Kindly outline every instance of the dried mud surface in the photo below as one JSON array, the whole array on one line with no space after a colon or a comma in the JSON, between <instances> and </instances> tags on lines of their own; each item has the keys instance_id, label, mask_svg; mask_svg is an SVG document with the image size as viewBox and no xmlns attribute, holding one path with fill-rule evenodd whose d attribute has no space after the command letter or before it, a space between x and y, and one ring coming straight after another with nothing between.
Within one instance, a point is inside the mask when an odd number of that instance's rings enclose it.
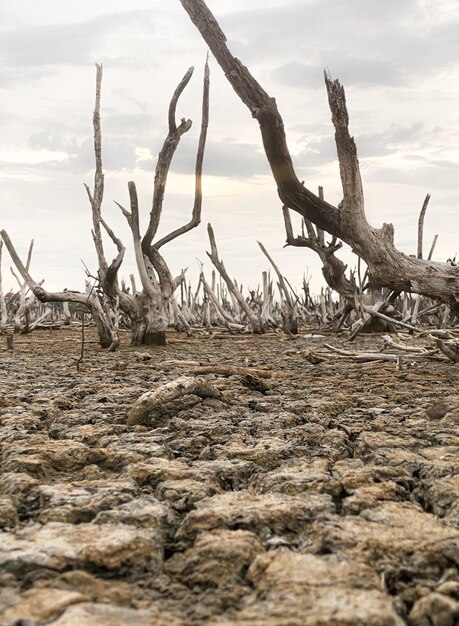
<instances>
[{"instance_id":1,"label":"dried mud surface","mask_svg":"<svg viewBox=\"0 0 459 626\"><path fill-rule=\"evenodd\" d=\"M306 356L327 341L349 349L349 344L339 338L301 337L293 341L281 336L183 339L172 334L168 346L152 349L124 347L112 355L100 349L90 334L81 371L76 371L80 335L68 329L16 337L14 353L0 346L0 626L87 626L278 625L453 626L459 623L459 416L458 366L447 362L416 362L397 372L393 363L355 363L343 357L312 364ZM240 376L206 375L223 394L221 400L186 396L154 410L149 426L126 426L126 417L134 401L145 391L194 372L196 364L265 368L279 373L255 388ZM352 348L367 351L381 345L378 337L359 337Z\"/></svg>"}]
</instances>

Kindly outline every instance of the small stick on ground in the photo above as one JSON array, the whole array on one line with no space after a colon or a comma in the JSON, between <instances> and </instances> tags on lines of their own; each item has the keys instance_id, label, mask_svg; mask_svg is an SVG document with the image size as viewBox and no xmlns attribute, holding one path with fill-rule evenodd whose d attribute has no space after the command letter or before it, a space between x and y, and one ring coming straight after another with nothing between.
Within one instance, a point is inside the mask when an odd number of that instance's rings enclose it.
<instances>
[{"instance_id":1,"label":"small stick on ground","mask_svg":"<svg viewBox=\"0 0 459 626\"><path fill-rule=\"evenodd\" d=\"M358 362L379 361L397 361L398 356L382 353L365 353L351 352L343 349L337 348L329 344L324 344L325 347L334 352L342 356L348 357Z\"/></svg>"},{"instance_id":2,"label":"small stick on ground","mask_svg":"<svg viewBox=\"0 0 459 626\"><path fill-rule=\"evenodd\" d=\"M282 377L287 377L287 372L266 370L262 369L227 366L210 365L208 366L202 366L192 371L192 373L201 374L215 374L223 376L242 375L240 376L249 375L253 375L261 378Z\"/></svg>"}]
</instances>

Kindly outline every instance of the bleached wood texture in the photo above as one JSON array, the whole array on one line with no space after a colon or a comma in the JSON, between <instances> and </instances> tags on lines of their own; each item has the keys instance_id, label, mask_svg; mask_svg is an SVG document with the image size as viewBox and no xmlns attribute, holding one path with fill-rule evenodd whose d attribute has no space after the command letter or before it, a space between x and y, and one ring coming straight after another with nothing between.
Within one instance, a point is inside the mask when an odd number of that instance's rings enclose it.
<instances>
[{"instance_id":1,"label":"bleached wood texture","mask_svg":"<svg viewBox=\"0 0 459 626\"><path fill-rule=\"evenodd\" d=\"M154 390L144 393L134 404L128 416L127 423L130 425L143 424L148 418L149 412L155 407L169 402L185 395L193 394L200 397L221 398L221 392L212 385L205 377L201 376L192 377L184 376L161 386Z\"/></svg>"},{"instance_id":2,"label":"bleached wood texture","mask_svg":"<svg viewBox=\"0 0 459 626\"><path fill-rule=\"evenodd\" d=\"M355 142L349 132L349 121L344 90L338 80L333 80L329 74L325 73L325 81L335 134L343 193L343 201L336 207L321 199L301 183L296 174L287 144L283 121L275 101L255 79L241 61L232 55L226 43L226 37L215 18L203 0L179 0L208 45L236 93L259 124L265 152L278 188L279 197L284 205L297 212L320 228L348 243L356 254L360 255L368 265L369 277L376 284L399 292L404 291L419 293L449 303L454 310L459 309L459 267L451 264L418 259L400 252L394 245L394 230L392 224L385 224L379 229L374 228L366 221L363 190Z\"/></svg>"}]
</instances>

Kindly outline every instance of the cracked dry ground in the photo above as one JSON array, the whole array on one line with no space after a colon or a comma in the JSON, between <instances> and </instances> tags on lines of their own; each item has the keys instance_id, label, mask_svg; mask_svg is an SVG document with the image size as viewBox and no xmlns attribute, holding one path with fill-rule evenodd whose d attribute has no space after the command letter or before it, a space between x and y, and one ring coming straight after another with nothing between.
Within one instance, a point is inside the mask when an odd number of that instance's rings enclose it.
<instances>
[{"instance_id":1,"label":"cracked dry ground","mask_svg":"<svg viewBox=\"0 0 459 626\"><path fill-rule=\"evenodd\" d=\"M111 354L100 350L91 334L81 372L76 372L75 361L79 351L79 333L71 330L15 337L15 352L0 352L0 416L2 448L0 486L0 583L1 625L89 626L278 625L452 626L459 623L459 399L456 366L448 362L423 362L397 373L393 363L354 363L343 357L313 365L305 358L311 349L319 349L324 338L245 337L184 340L173 334L169 345L153 349L129 348L127 335L121 351ZM208 376L223 393L221 401L188 396L155 410L151 427L126 425L127 412L142 392L194 371L194 363L261 367L285 374L268 379L269 389L265 394L245 387L240 376ZM441 419L429 419L425 410L444 399L451 410ZM354 344L355 349L376 349L378 337L361 337ZM345 345L344 339L330 338L335 345Z\"/></svg>"}]
</instances>

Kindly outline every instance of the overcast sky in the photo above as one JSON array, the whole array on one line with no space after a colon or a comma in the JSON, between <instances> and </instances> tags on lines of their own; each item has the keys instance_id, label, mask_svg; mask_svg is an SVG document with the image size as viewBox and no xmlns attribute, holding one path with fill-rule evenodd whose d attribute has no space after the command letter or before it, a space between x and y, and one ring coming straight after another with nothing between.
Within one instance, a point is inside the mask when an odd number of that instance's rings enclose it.
<instances>
[{"instance_id":1,"label":"overcast sky","mask_svg":"<svg viewBox=\"0 0 459 626\"><path fill-rule=\"evenodd\" d=\"M160 235L189 221L193 204L194 162L200 123L202 77L206 47L178 0L102 0L65 3L60 0L17 0L0 4L0 127L0 221L24 256L31 237L36 240L31 274L50 288L82 289L84 278L82 260L95 272L90 209L83 185L93 180L92 113L94 102L95 62L103 63L102 109L103 155L106 186L103 214L129 249L130 234L113 200L128 204L127 181L137 181L144 226L149 213L156 156L167 132L167 107L176 85L191 64L196 71L178 106L178 117L192 118L194 127L183 138L172 165ZM453 0L207 0L225 32L231 49L278 102L297 172L312 190L323 184L327 200L336 204L341 198L339 173L322 73L324 66L345 85L352 131L359 151L369 221L375 226L392 220L399 248L408 253L415 252L418 213L427 192L432 194L425 229L426 249L436 232L440 235L434 259L445 260L459 251L459 4ZM221 254L229 273L246 285L256 286L267 263L256 243L262 241L290 281L298 285L304 272L312 275L311 284L316 292L321 286L320 266L310 250L283 248L285 238L281 208L262 148L257 124L233 92L215 61L211 58L211 107L207 149L204 164L204 197L201 227L162 248L174 274L185 266L194 280L200 258L208 268L206 224L212 222ZM14 285L7 255L2 264L6 288ZM130 254L120 272L127 277L134 269ZM115 252L107 242L107 257ZM351 254L343 257L354 266Z\"/></svg>"}]
</instances>

